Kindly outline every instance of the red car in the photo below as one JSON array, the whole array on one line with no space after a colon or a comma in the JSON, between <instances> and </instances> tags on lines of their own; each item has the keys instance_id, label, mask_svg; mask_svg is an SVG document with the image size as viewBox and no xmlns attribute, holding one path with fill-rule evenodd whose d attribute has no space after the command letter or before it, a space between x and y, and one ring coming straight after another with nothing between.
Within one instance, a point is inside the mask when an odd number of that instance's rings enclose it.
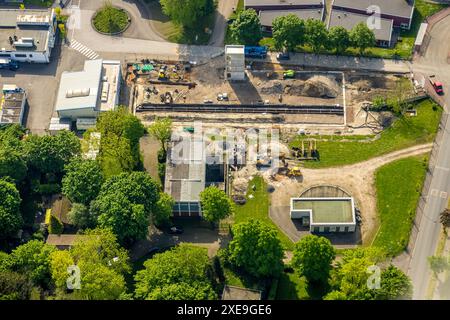
<instances>
[{"instance_id":1,"label":"red car","mask_svg":"<svg viewBox=\"0 0 450 320\"><path fill-rule=\"evenodd\" d=\"M437 94L442 95L443 93L443 84L440 82L439 81L435 81L435 76L433 75L434 76L430 76L430 81L434 89Z\"/></svg>"}]
</instances>

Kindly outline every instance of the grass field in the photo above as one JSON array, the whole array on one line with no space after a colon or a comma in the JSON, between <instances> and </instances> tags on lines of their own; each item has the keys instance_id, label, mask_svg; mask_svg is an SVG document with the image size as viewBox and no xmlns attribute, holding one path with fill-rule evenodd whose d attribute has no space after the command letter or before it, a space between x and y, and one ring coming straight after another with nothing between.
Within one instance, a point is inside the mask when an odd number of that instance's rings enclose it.
<instances>
[{"instance_id":1,"label":"grass field","mask_svg":"<svg viewBox=\"0 0 450 320\"><path fill-rule=\"evenodd\" d=\"M277 292L276 299L279 300L302 300L310 298L307 290L308 286L306 279L298 274L297 272L287 273L283 272L279 279Z\"/></svg>"},{"instance_id":2,"label":"grass field","mask_svg":"<svg viewBox=\"0 0 450 320\"><path fill-rule=\"evenodd\" d=\"M292 250L294 244L272 221L269 216L269 195L267 191L267 185L262 177L257 176L251 182L250 180L247 196L247 203L244 205L237 205L235 210L234 223L238 223L246 221L252 218L272 226L278 231L279 238L286 250ZM255 191L250 187L255 186ZM251 194L254 198L248 198Z\"/></svg>"},{"instance_id":3,"label":"grass field","mask_svg":"<svg viewBox=\"0 0 450 320\"><path fill-rule=\"evenodd\" d=\"M425 176L428 161L426 156L420 156L403 159L393 162L380 168L376 173L377 207L381 223L380 228L372 245L384 248L388 255L394 256L400 253L404 250L408 243L418 201L422 188Z\"/></svg>"},{"instance_id":4,"label":"grass field","mask_svg":"<svg viewBox=\"0 0 450 320\"><path fill-rule=\"evenodd\" d=\"M415 145L431 142L435 137L441 116L442 109L430 100L426 100L417 104L417 116L400 118L394 122L392 126L382 132L379 138L373 139L369 142L363 141L357 141L363 137L352 138L348 141L342 141L343 137L326 137L327 141L322 141L322 136L311 137L299 136L290 143L290 147L300 147L302 139L314 138L318 139L317 146L320 156L320 161L304 163L305 167L316 168L339 166L357 163L378 156Z\"/></svg>"}]
</instances>

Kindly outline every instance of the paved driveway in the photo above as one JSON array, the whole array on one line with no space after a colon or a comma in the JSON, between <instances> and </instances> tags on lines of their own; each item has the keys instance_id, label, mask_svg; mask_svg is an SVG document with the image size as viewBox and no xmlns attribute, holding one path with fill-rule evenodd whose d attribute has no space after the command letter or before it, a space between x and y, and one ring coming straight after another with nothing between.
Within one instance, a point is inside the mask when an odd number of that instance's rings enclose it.
<instances>
[{"instance_id":1,"label":"paved driveway","mask_svg":"<svg viewBox=\"0 0 450 320\"><path fill-rule=\"evenodd\" d=\"M106 36L98 33L91 27L91 19L96 9L102 4L97 2L84 0L74 0L72 4L80 3L80 8L79 23L76 28L69 30L68 35L70 41L75 40L94 51L100 53L119 53L124 56L141 55L146 55L148 58L166 60L185 60L201 62L209 60L213 56L220 55L224 51L223 47L181 45L164 41L157 35L151 36L147 35L143 36L144 33L150 33L151 27L140 24L137 26L132 26L130 31L122 35L114 36ZM135 1L128 2L116 0L112 3L128 8L132 12L139 11ZM141 21L137 13L135 13L136 19L135 23ZM159 40L149 40L149 38L159 38Z\"/></svg>"},{"instance_id":2,"label":"paved driveway","mask_svg":"<svg viewBox=\"0 0 450 320\"><path fill-rule=\"evenodd\" d=\"M39 134L44 134L49 126L50 120L54 113L54 106L58 89L60 76L63 71L69 70L81 70L84 63L84 57L78 55L65 47L57 47L53 50L51 64L21 64L21 68L17 72L13 72L5 70L0 70L0 88L5 84L14 84L25 89L28 96L28 111L25 115L26 123L26 127L30 129L32 133Z\"/></svg>"}]
</instances>

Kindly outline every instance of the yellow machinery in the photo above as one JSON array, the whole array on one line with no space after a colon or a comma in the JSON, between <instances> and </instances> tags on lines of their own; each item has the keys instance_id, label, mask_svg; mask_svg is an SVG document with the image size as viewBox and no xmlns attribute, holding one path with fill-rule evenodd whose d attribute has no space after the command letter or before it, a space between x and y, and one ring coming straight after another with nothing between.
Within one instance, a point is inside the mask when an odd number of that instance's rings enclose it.
<instances>
[{"instance_id":1,"label":"yellow machinery","mask_svg":"<svg viewBox=\"0 0 450 320\"><path fill-rule=\"evenodd\" d=\"M302 177L302 173L299 167L291 167L293 168L289 168L287 175L289 177Z\"/></svg>"}]
</instances>

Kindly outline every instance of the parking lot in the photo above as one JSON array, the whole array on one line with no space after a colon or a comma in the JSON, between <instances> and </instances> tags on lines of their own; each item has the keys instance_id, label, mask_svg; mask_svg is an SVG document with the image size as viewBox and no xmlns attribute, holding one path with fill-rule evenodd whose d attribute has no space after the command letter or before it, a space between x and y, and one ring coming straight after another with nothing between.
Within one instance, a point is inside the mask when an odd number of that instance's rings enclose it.
<instances>
[{"instance_id":1,"label":"parking lot","mask_svg":"<svg viewBox=\"0 0 450 320\"><path fill-rule=\"evenodd\" d=\"M0 89L5 84L12 84L25 89L28 97L28 108L24 119L26 127L30 129L32 133L39 134L43 134L47 130L52 116L54 112L54 105L56 98L60 76L63 71L71 71L80 70L83 68L85 57L74 51L64 47L55 47L52 53L52 60L50 64L27 64L23 63L18 71L0 70Z\"/></svg>"}]
</instances>

